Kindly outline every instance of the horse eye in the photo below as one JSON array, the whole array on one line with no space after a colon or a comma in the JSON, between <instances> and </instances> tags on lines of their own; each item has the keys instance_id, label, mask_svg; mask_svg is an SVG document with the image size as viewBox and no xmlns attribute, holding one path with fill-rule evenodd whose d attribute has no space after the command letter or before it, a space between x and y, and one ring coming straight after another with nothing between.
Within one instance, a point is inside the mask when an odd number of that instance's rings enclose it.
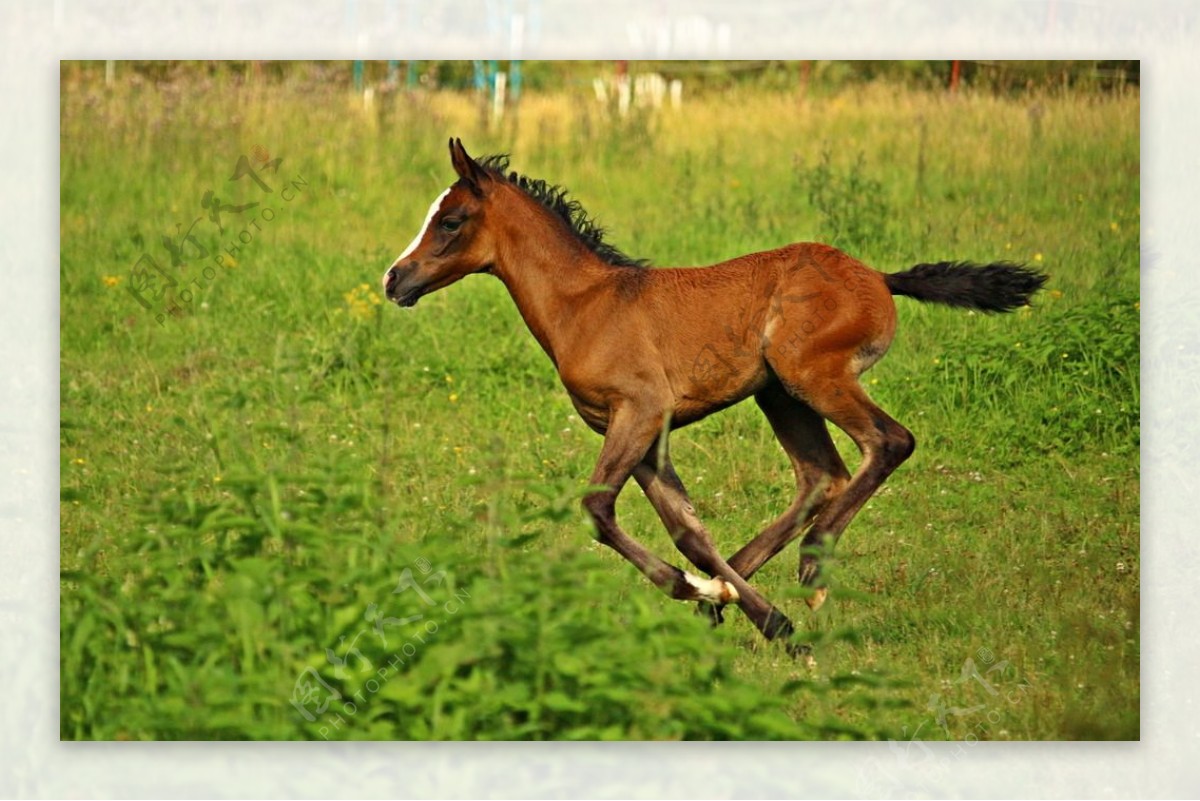
<instances>
[{"instance_id":1,"label":"horse eye","mask_svg":"<svg viewBox=\"0 0 1200 801\"><path fill-rule=\"evenodd\" d=\"M455 218L448 218L442 220L440 223L440 228L449 233L453 233L459 230L463 222L463 220Z\"/></svg>"}]
</instances>

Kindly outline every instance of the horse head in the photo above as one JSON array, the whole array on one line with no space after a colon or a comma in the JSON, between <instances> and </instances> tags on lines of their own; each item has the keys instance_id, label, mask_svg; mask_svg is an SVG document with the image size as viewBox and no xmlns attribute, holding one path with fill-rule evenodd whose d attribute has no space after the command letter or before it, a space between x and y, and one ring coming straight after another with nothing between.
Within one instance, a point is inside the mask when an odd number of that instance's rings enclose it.
<instances>
[{"instance_id":1,"label":"horse head","mask_svg":"<svg viewBox=\"0 0 1200 801\"><path fill-rule=\"evenodd\" d=\"M490 271L495 261L495 242L488 225L488 201L497 183L492 174L469 155L458 138L449 141L451 161L459 179L432 202L419 233L383 275L383 288L387 298L403 307L411 307L423 296L452 284L470 274Z\"/></svg>"}]
</instances>

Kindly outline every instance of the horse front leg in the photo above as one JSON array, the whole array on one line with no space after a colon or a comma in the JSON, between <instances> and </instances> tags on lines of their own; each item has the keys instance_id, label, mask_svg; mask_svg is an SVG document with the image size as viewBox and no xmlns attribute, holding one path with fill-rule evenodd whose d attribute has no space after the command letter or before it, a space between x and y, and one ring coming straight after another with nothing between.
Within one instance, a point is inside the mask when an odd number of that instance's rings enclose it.
<instances>
[{"instance_id":1,"label":"horse front leg","mask_svg":"<svg viewBox=\"0 0 1200 801\"><path fill-rule=\"evenodd\" d=\"M702 578L686 572L662 560L626 534L616 522L615 501L636 465L640 463L654 443L661 429L661 417L618 410L609 425L599 459L591 478L591 485L607 488L588 495L582 503L595 524L597 540L616 551L633 564L657 587L671 598L686 601L703 601L720 604L738 601L739 595L734 586L721 578Z\"/></svg>"},{"instance_id":2,"label":"horse front leg","mask_svg":"<svg viewBox=\"0 0 1200 801\"><path fill-rule=\"evenodd\" d=\"M725 580L736 592L734 599L752 622L768 639L789 638L794 630L792 622L781 612L749 585L743 577L721 557L710 534L698 518L683 485L668 458L664 458L661 465L657 465L657 454L650 452L634 469L635 477L666 527L677 548L693 564L718 580ZM710 609L719 610L722 604L707 602Z\"/></svg>"}]
</instances>

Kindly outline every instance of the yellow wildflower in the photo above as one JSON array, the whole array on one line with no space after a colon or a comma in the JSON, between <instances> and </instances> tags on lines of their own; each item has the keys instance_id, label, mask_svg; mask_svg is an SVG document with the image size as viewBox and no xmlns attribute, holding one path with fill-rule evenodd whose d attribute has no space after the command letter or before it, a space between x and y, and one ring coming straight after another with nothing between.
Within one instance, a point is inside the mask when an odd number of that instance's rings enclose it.
<instances>
[{"instance_id":1,"label":"yellow wildflower","mask_svg":"<svg viewBox=\"0 0 1200 801\"><path fill-rule=\"evenodd\" d=\"M378 294L367 284L363 283L344 294L345 309L354 319L365 319L371 316L377 307L382 303Z\"/></svg>"},{"instance_id":2,"label":"yellow wildflower","mask_svg":"<svg viewBox=\"0 0 1200 801\"><path fill-rule=\"evenodd\" d=\"M120 276L106 276L101 279L106 287L115 287L119 285L122 280Z\"/></svg>"}]
</instances>

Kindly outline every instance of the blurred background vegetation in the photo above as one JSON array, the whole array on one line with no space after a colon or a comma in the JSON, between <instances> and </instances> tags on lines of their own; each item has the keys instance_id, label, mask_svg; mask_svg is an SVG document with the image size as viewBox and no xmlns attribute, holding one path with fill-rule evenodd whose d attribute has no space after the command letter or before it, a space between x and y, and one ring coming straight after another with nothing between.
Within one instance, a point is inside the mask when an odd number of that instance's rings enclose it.
<instances>
[{"instance_id":1,"label":"blurred background vegetation","mask_svg":"<svg viewBox=\"0 0 1200 801\"><path fill-rule=\"evenodd\" d=\"M732 89L801 90L833 93L855 84L882 81L918 89L963 88L1009 95L1055 89L1109 92L1140 85L1139 60L1023 61L982 60L940 61L685 61L633 61L519 61L524 89L539 91L557 91L591 83L596 76L653 73L685 81L687 93L725 92ZM162 82L206 76L214 80L261 81L279 83L353 86L356 78L368 84L392 81L410 88L465 90L476 88L479 70L488 71L488 62L395 60L358 62L334 61L212 61L120 62L120 67L147 81ZM75 79L105 69L105 62L72 61L63 78ZM512 61L489 62L511 70Z\"/></svg>"}]
</instances>

